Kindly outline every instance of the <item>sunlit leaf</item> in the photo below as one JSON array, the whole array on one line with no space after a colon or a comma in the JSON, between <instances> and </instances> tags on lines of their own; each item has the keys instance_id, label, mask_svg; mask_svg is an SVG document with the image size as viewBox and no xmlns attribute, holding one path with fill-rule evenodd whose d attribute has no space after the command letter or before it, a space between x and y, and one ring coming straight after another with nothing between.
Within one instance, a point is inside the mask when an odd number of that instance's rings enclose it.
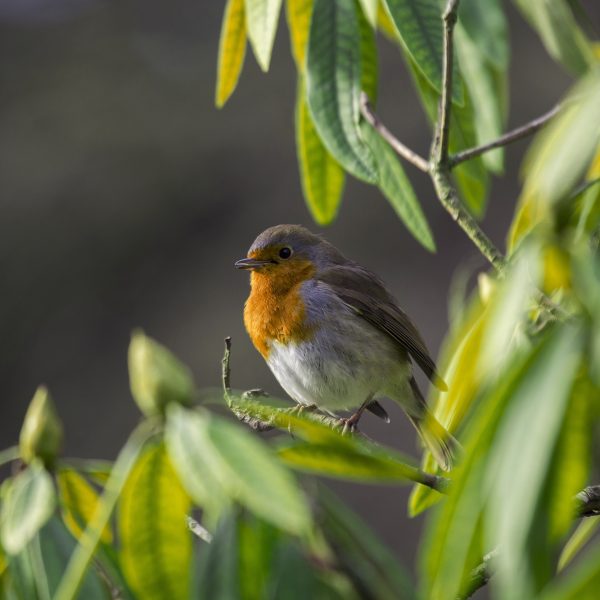
<instances>
[{"instance_id":1,"label":"sunlit leaf","mask_svg":"<svg viewBox=\"0 0 600 600\"><path fill-rule=\"evenodd\" d=\"M377 23L377 19L379 4L379 0L359 0L360 5L363 13L371 27L375 28Z\"/></svg>"},{"instance_id":2,"label":"sunlit leaf","mask_svg":"<svg viewBox=\"0 0 600 600\"><path fill-rule=\"evenodd\" d=\"M425 248L431 251L435 251L435 244L432 233L412 186L393 150L368 123L363 123L362 130L364 138L370 146L376 158L379 172L379 187L409 231Z\"/></svg>"},{"instance_id":3,"label":"sunlit leaf","mask_svg":"<svg viewBox=\"0 0 600 600\"><path fill-rule=\"evenodd\" d=\"M315 0L311 25L307 62L306 84L308 105L317 131L327 149L346 170L358 178L374 184L377 180L377 166L369 148L361 138L359 127L359 98L361 83L360 60L360 29L354 0Z\"/></svg>"},{"instance_id":4,"label":"sunlit leaf","mask_svg":"<svg viewBox=\"0 0 600 600\"><path fill-rule=\"evenodd\" d=\"M215 101L218 108L222 107L226 102L235 89L244 63L246 44L246 28L244 0L228 0L224 13L219 46L216 94Z\"/></svg>"},{"instance_id":5,"label":"sunlit leaf","mask_svg":"<svg viewBox=\"0 0 600 600\"><path fill-rule=\"evenodd\" d=\"M292 52L298 71L303 73L305 68L306 51L308 42L311 18L313 7L313 0L286 0L286 12L288 25L290 32L290 37Z\"/></svg>"},{"instance_id":6,"label":"sunlit leaf","mask_svg":"<svg viewBox=\"0 0 600 600\"><path fill-rule=\"evenodd\" d=\"M374 105L377 99L378 71L378 56L374 30L365 17L362 11L357 10L357 16L360 34L360 69L361 77L360 84L361 90L365 92Z\"/></svg>"},{"instance_id":7,"label":"sunlit leaf","mask_svg":"<svg viewBox=\"0 0 600 600\"><path fill-rule=\"evenodd\" d=\"M282 0L245 0L246 23L248 32L248 36L256 58L259 65L264 72L268 71L270 62L273 45L278 23Z\"/></svg>"},{"instance_id":8,"label":"sunlit leaf","mask_svg":"<svg viewBox=\"0 0 600 600\"><path fill-rule=\"evenodd\" d=\"M96 511L99 499L99 493L74 469L62 467L56 474L56 480L58 488L60 505L62 510L64 523L75 538L79 538ZM109 545L112 541L112 533L110 527L105 527L100 540Z\"/></svg>"},{"instance_id":9,"label":"sunlit leaf","mask_svg":"<svg viewBox=\"0 0 600 600\"><path fill-rule=\"evenodd\" d=\"M593 537L600 527L600 517L586 518L580 521L575 530L565 545L559 558L558 565L558 571L563 570Z\"/></svg>"},{"instance_id":10,"label":"sunlit leaf","mask_svg":"<svg viewBox=\"0 0 600 600\"><path fill-rule=\"evenodd\" d=\"M486 514L486 538L491 547L500 547L494 584L503 598L532 598L551 577L553 556L547 517L537 509L547 493L548 481L553 472L553 458L579 359L580 335L576 327L562 326L554 332L539 359L528 371L522 385L516 391L502 417L489 460L486 477L490 495L489 509Z\"/></svg>"},{"instance_id":11,"label":"sunlit leaf","mask_svg":"<svg viewBox=\"0 0 600 600\"><path fill-rule=\"evenodd\" d=\"M190 509L190 500L180 483L162 444L154 444L146 448L136 462L121 496L118 513L118 531L121 544L120 557L127 582L136 595L143 599L187 598L189 594L189 573L192 557L192 536L186 525L185 517Z\"/></svg>"},{"instance_id":12,"label":"sunlit leaf","mask_svg":"<svg viewBox=\"0 0 600 600\"><path fill-rule=\"evenodd\" d=\"M360 581L360 588L367 591L366 596L380 600L410 600L416 597L408 572L397 560L393 553L378 539L363 521L328 490L321 488L319 492L319 522L326 538L336 550L336 556L343 570Z\"/></svg>"},{"instance_id":13,"label":"sunlit leaf","mask_svg":"<svg viewBox=\"0 0 600 600\"><path fill-rule=\"evenodd\" d=\"M573 73L580 75L586 72L595 62L591 45L577 23L568 2L564 0L513 0L530 23L537 31L549 54Z\"/></svg>"},{"instance_id":14,"label":"sunlit leaf","mask_svg":"<svg viewBox=\"0 0 600 600\"><path fill-rule=\"evenodd\" d=\"M169 450L173 447L174 438L181 437L181 446L177 452L189 456L185 464L201 463L198 467L201 473L210 473L211 477L228 496L244 505L261 517L279 527L292 533L304 533L310 525L310 516L306 502L293 477L281 464L269 448L250 432L242 427L205 412L197 412L184 410L174 405L169 414L167 431ZM192 493L197 483L191 483L198 475L182 473L178 470L184 484Z\"/></svg>"},{"instance_id":15,"label":"sunlit leaf","mask_svg":"<svg viewBox=\"0 0 600 600\"><path fill-rule=\"evenodd\" d=\"M395 27L403 47L419 70L436 92L441 93L442 85L443 47L442 7L438 0L383 0L383 4ZM462 84L457 70L453 83L453 100L459 104L463 103Z\"/></svg>"},{"instance_id":16,"label":"sunlit leaf","mask_svg":"<svg viewBox=\"0 0 600 600\"><path fill-rule=\"evenodd\" d=\"M10 554L18 554L31 540L49 519L54 511L56 503L56 498L51 476L38 461L34 461L23 471L12 480L2 507L2 519L0 523L0 540L5 551Z\"/></svg>"},{"instance_id":17,"label":"sunlit leaf","mask_svg":"<svg viewBox=\"0 0 600 600\"><path fill-rule=\"evenodd\" d=\"M589 167L600 141L600 121L598 107L600 103L600 70L596 70L582 81L577 84L563 104L563 108L560 113L536 138L526 158L525 167L526 176L523 194L527 197L538 197L539 201L551 204L565 197L571 190Z\"/></svg>"},{"instance_id":18,"label":"sunlit leaf","mask_svg":"<svg viewBox=\"0 0 600 600\"><path fill-rule=\"evenodd\" d=\"M311 214L317 223L321 225L327 225L335 219L342 199L345 179L345 172L324 146L316 130L306 103L303 84L300 79L298 85L296 112L296 142L303 193Z\"/></svg>"},{"instance_id":19,"label":"sunlit leaf","mask_svg":"<svg viewBox=\"0 0 600 600\"><path fill-rule=\"evenodd\" d=\"M513 253L523 239L535 228L542 224L548 224L551 216L551 212L549 207L546 202L541 202L537 195L529 193L527 194L523 193L519 200L515 211L515 215L511 224L507 238L507 247L509 254Z\"/></svg>"},{"instance_id":20,"label":"sunlit leaf","mask_svg":"<svg viewBox=\"0 0 600 600\"><path fill-rule=\"evenodd\" d=\"M342 479L361 481L395 482L420 481L422 477L418 469L413 466L411 460L392 451L377 451L376 447L362 448L359 443L345 448L335 445L298 442L283 444L279 449L279 456L287 464L299 470Z\"/></svg>"}]
</instances>

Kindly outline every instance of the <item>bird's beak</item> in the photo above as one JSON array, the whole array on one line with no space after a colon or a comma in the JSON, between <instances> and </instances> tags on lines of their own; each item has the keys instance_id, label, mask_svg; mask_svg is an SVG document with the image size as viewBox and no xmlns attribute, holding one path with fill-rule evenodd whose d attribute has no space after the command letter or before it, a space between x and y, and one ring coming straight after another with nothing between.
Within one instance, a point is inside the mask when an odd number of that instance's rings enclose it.
<instances>
[{"instance_id":1,"label":"bird's beak","mask_svg":"<svg viewBox=\"0 0 600 600\"><path fill-rule=\"evenodd\" d=\"M245 270L252 270L259 269L268 265L273 264L271 260L261 260L250 258L245 258L239 260L234 264L235 268Z\"/></svg>"}]
</instances>

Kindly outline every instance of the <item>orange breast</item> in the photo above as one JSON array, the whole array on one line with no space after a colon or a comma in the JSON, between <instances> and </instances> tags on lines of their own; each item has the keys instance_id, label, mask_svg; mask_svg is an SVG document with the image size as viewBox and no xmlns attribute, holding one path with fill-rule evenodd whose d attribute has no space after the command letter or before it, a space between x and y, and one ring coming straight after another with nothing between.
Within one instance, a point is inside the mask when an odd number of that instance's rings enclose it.
<instances>
[{"instance_id":1,"label":"orange breast","mask_svg":"<svg viewBox=\"0 0 600 600\"><path fill-rule=\"evenodd\" d=\"M251 275L251 293L246 303L244 311L244 323L254 345L264 358L268 359L270 342L277 341L284 343L303 341L309 339L313 333L313 328L306 324L306 309L300 293L300 285L314 274L314 268L308 264L304 269L292 271L279 266L276 273L255 271Z\"/></svg>"}]
</instances>

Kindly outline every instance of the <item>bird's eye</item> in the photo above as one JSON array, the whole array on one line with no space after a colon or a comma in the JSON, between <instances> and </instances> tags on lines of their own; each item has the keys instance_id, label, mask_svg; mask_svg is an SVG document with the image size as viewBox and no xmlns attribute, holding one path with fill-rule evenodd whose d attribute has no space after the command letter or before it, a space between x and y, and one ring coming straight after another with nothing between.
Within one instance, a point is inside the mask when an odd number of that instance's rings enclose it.
<instances>
[{"instance_id":1,"label":"bird's eye","mask_svg":"<svg viewBox=\"0 0 600 600\"><path fill-rule=\"evenodd\" d=\"M288 259L292 254L292 250L288 247L284 247L280 249L279 253L279 257L282 259Z\"/></svg>"}]
</instances>

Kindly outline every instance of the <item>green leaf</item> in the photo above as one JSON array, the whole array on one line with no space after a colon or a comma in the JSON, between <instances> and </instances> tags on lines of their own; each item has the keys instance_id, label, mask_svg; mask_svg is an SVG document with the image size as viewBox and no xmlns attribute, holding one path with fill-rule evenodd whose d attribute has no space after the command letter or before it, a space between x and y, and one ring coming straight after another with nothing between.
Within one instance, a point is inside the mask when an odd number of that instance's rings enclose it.
<instances>
[{"instance_id":1,"label":"green leaf","mask_svg":"<svg viewBox=\"0 0 600 600\"><path fill-rule=\"evenodd\" d=\"M293 477L278 461L270 449L262 442L245 429L208 413L187 411L173 405L167 422L167 433L172 445L173 436L178 436L183 440L180 451L188 454L187 463L200 462L200 472L209 472L220 487L230 498L239 502L264 519L287 531L298 534L305 533L310 525L310 515L306 502ZM197 475L179 473L188 490L195 484L185 484Z\"/></svg>"},{"instance_id":2,"label":"green leaf","mask_svg":"<svg viewBox=\"0 0 600 600\"><path fill-rule=\"evenodd\" d=\"M156 444L146 448L137 461L121 494L118 513L118 529L121 545L120 558L126 580L136 596L146 599L185 598L189 597L190 571L192 556L192 537L186 525L185 517L190 509L190 500L180 483L162 444Z\"/></svg>"},{"instance_id":3,"label":"green leaf","mask_svg":"<svg viewBox=\"0 0 600 600\"><path fill-rule=\"evenodd\" d=\"M600 70L595 70L575 86L563 103L563 108L560 113L535 139L527 155L525 165L526 178L523 193L525 197L537 197L540 201L550 204L554 203L567 196L589 167L600 142L600 130L598 114L600 103Z\"/></svg>"},{"instance_id":4,"label":"green leaf","mask_svg":"<svg viewBox=\"0 0 600 600\"><path fill-rule=\"evenodd\" d=\"M513 0L524 16L537 31L549 54L574 74L583 75L594 63L594 57L590 42L578 25L567 0Z\"/></svg>"},{"instance_id":5,"label":"green leaf","mask_svg":"<svg viewBox=\"0 0 600 600\"><path fill-rule=\"evenodd\" d=\"M290 37L292 52L299 73L304 73L305 67L306 50L309 37L310 26L313 7L313 0L287 0L286 5L286 13Z\"/></svg>"},{"instance_id":6,"label":"green leaf","mask_svg":"<svg viewBox=\"0 0 600 600\"><path fill-rule=\"evenodd\" d=\"M263 71L268 71L270 62L273 45L278 23L282 0L245 0L246 18L249 39L258 63Z\"/></svg>"},{"instance_id":7,"label":"green leaf","mask_svg":"<svg viewBox=\"0 0 600 600\"><path fill-rule=\"evenodd\" d=\"M480 156L471 160L463 162L453 169L453 173L464 201L471 212L478 217L482 216L485 210L489 185L489 176ZM474 127L474 115L472 103L468 93L465 93L463 106L453 106L450 128L449 150L451 154L478 145ZM413 78L423 106L431 124L436 123L439 97L437 92L418 70L414 64L408 61L408 66Z\"/></svg>"},{"instance_id":8,"label":"green leaf","mask_svg":"<svg viewBox=\"0 0 600 600\"><path fill-rule=\"evenodd\" d=\"M246 44L246 28L244 0L228 0L224 13L220 37L219 46L217 81L215 102L217 107L221 108L227 101L235 89L244 63Z\"/></svg>"},{"instance_id":9,"label":"green leaf","mask_svg":"<svg viewBox=\"0 0 600 600\"><path fill-rule=\"evenodd\" d=\"M472 102L477 143L484 144L500 136L503 132L505 123L508 85L507 76L508 57L507 28L503 12L499 0L469 0L460 4L460 17L455 30L455 45L462 73ZM503 149L497 149L483 155L482 159L488 169L495 173L501 173L503 169Z\"/></svg>"},{"instance_id":10,"label":"green leaf","mask_svg":"<svg viewBox=\"0 0 600 600\"><path fill-rule=\"evenodd\" d=\"M490 496L489 508L486 515L486 538L490 547L502 547L497 560L497 570L494 580L501 597L531 599L551 577L553 556L552 546L549 542L549 525L547 517L540 508L548 494L547 483L552 474L554 453L559 437L575 374L580 358L581 334L575 327L563 326L555 331L535 364L531 366L522 384L512 396L510 404L503 414L489 459L486 478Z\"/></svg>"},{"instance_id":11,"label":"green leaf","mask_svg":"<svg viewBox=\"0 0 600 600\"><path fill-rule=\"evenodd\" d=\"M345 179L345 173L337 162L326 149L317 133L306 103L302 81L299 78L296 109L296 142L303 193L309 209L313 218L319 225L324 226L330 224L336 217L342 198Z\"/></svg>"},{"instance_id":12,"label":"green leaf","mask_svg":"<svg viewBox=\"0 0 600 600\"><path fill-rule=\"evenodd\" d=\"M356 579L361 583L357 588L364 591L367 597L382 600L409 600L415 598L416 594L407 571L397 560L394 555L373 533L366 524L331 492L322 487L319 491L319 523L327 540L336 551L336 557L343 571L349 574L352 579Z\"/></svg>"},{"instance_id":13,"label":"green leaf","mask_svg":"<svg viewBox=\"0 0 600 600\"><path fill-rule=\"evenodd\" d=\"M378 8L379 0L359 0L360 6L365 18L372 28L376 28L377 22Z\"/></svg>"},{"instance_id":14,"label":"green leaf","mask_svg":"<svg viewBox=\"0 0 600 600\"><path fill-rule=\"evenodd\" d=\"M346 170L358 178L371 183L377 182L376 163L369 148L361 138L359 127L359 99L361 83L360 30L354 0L315 0L309 40L306 80L308 105L317 131L327 149Z\"/></svg>"},{"instance_id":15,"label":"green leaf","mask_svg":"<svg viewBox=\"0 0 600 600\"><path fill-rule=\"evenodd\" d=\"M56 480L59 492L59 497L64 523L75 538L79 538L85 528L97 510L99 495L93 487L80 475L73 469L62 467L56 472ZM112 530L107 526L102 533L101 541L106 544L112 544Z\"/></svg>"},{"instance_id":16,"label":"green leaf","mask_svg":"<svg viewBox=\"0 0 600 600\"><path fill-rule=\"evenodd\" d=\"M376 158L379 172L379 187L407 228L417 240L428 250L434 252L436 248L432 233L412 186L394 152L390 147L369 124L363 123L362 130L364 138L370 146Z\"/></svg>"},{"instance_id":17,"label":"green leaf","mask_svg":"<svg viewBox=\"0 0 600 600\"><path fill-rule=\"evenodd\" d=\"M411 465L409 459L390 450L378 451L375 446L362 448L360 442L356 442L353 446L343 447L336 445L309 443L289 443L279 447L279 457L287 464L302 471L349 480L362 481L393 482L422 481L423 477L417 468Z\"/></svg>"},{"instance_id":18,"label":"green leaf","mask_svg":"<svg viewBox=\"0 0 600 600\"><path fill-rule=\"evenodd\" d=\"M56 505L56 498L51 476L36 459L12 480L2 507L2 520L0 524L0 537L4 550L9 554L17 554L24 548L51 517Z\"/></svg>"},{"instance_id":19,"label":"green leaf","mask_svg":"<svg viewBox=\"0 0 600 600\"><path fill-rule=\"evenodd\" d=\"M357 14L360 36L360 69L361 77L360 82L361 90L365 92L370 99L371 103L375 104L377 99L378 70L378 58L375 34L373 27L365 17L362 10L357 9Z\"/></svg>"},{"instance_id":20,"label":"green leaf","mask_svg":"<svg viewBox=\"0 0 600 600\"><path fill-rule=\"evenodd\" d=\"M585 556L573 569L568 572L564 578L559 578L553 581L538 598L541 600L595 600L598 595L598 590L600 587L600 544L596 543L594 547L587 552Z\"/></svg>"},{"instance_id":21,"label":"green leaf","mask_svg":"<svg viewBox=\"0 0 600 600\"><path fill-rule=\"evenodd\" d=\"M559 558L558 565L558 570L562 571L573 559L590 540L598 530L600 526L600 517L590 517L580 521L575 530L565 545Z\"/></svg>"},{"instance_id":22,"label":"green leaf","mask_svg":"<svg viewBox=\"0 0 600 600\"><path fill-rule=\"evenodd\" d=\"M422 75L437 92L441 94L442 86L443 58L443 27L441 3L437 0L383 0L383 4L396 29L401 44ZM455 75L453 79L452 101L462 105L463 99L463 93L458 72L455 68Z\"/></svg>"}]
</instances>

